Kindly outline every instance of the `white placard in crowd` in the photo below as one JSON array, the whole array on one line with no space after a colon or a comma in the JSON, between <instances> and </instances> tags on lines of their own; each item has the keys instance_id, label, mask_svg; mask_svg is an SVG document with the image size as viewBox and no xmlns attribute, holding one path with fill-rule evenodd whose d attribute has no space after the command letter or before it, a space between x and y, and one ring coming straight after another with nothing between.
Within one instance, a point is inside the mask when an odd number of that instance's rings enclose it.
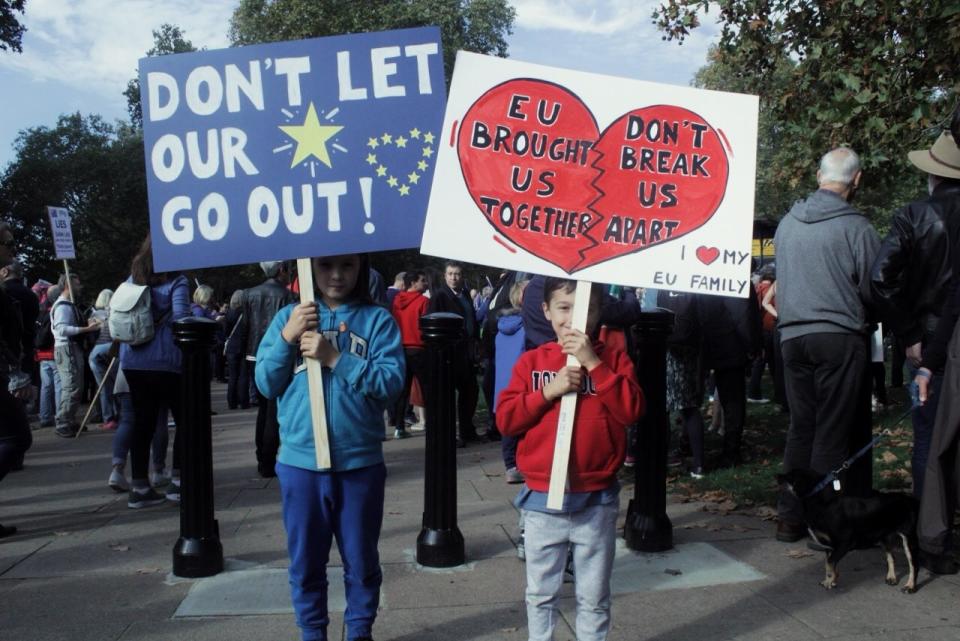
<instances>
[{"instance_id":1,"label":"white placard in crowd","mask_svg":"<svg viewBox=\"0 0 960 641\"><path fill-rule=\"evenodd\" d=\"M57 259L75 259L76 255L71 224L71 217L68 209L60 207L47 206L48 214L54 245L55 254Z\"/></svg>"}]
</instances>

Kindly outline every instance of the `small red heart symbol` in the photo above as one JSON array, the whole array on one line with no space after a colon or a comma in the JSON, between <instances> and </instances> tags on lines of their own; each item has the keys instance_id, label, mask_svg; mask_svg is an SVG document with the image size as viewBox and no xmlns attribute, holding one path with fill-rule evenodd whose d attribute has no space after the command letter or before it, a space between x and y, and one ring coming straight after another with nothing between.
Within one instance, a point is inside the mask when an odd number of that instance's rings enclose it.
<instances>
[{"instance_id":1,"label":"small red heart symbol","mask_svg":"<svg viewBox=\"0 0 960 641\"><path fill-rule=\"evenodd\" d=\"M571 273L593 265L675 239L703 226L714 214L724 198L729 169L726 152L718 132L696 113L674 105L656 105L633 110L613 121L601 135L594 116L580 98L560 85L541 80L519 79L507 81L488 90L466 111L458 133L458 155L466 186L476 205L495 229L519 247ZM714 256L704 263L713 263L720 251L713 247Z\"/></svg>"},{"instance_id":2,"label":"small red heart symbol","mask_svg":"<svg viewBox=\"0 0 960 641\"><path fill-rule=\"evenodd\" d=\"M699 260L706 265L710 265L719 257L720 251L718 248L714 247L699 246L696 251L696 255Z\"/></svg>"}]
</instances>

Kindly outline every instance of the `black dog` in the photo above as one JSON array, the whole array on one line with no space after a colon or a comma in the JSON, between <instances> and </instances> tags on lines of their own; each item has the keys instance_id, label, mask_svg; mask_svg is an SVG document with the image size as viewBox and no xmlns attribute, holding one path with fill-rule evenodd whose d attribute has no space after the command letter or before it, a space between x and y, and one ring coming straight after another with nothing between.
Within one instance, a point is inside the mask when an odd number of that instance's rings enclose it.
<instances>
[{"instance_id":1,"label":"black dog","mask_svg":"<svg viewBox=\"0 0 960 641\"><path fill-rule=\"evenodd\" d=\"M826 576L821 585L828 589L835 587L839 576L838 563L850 550L870 548L879 543L885 551L887 564L886 584L896 585L898 580L895 570L893 551L898 545L902 545L909 567L909 576L902 592L915 593L918 564L918 541L916 532L919 504L915 498L904 494L875 492L869 497L847 497L834 490L832 483L812 494L824 476L811 470L794 470L777 476L778 482L802 501L804 520L812 537L828 549L826 559Z\"/></svg>"}]
</instances>

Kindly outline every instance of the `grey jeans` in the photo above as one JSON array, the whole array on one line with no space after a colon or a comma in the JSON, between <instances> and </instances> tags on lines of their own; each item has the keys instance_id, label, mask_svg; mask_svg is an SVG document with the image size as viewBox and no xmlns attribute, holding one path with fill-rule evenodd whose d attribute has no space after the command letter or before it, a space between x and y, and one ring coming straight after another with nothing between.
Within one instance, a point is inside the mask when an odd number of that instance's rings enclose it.
<instances>
[{"instance_id":1,"label":"grey jeans","mask_svg":"<svg viewBox=\"0 0 960 641\"><path fill-rule=\"evenodd\" d=\"M606 640L610 625L610 581L615 553L616 523L619 507L618 501L605 505L593 506L571 514L551 514L523 509L527 584L526 595L529 641L552 641L554 629L559 616L558 601L568 549L572 549L575 578L576 608L576 637L578 641L601 641Z\"/></svg>"},{"instance_id":2,"label":"grey jeans","mask_svg":"<svg viewBox=\"0 0 960 641\"><path fill-rule=\"evenodd\" d=\"M80 405L83 386L84 364L84 354L80 345L73 343L55 346L54 358L60 379L61 387L61 392L56 415L56 428L67 428L77 425L76 415Z\"/></svg>"}]
</instances>

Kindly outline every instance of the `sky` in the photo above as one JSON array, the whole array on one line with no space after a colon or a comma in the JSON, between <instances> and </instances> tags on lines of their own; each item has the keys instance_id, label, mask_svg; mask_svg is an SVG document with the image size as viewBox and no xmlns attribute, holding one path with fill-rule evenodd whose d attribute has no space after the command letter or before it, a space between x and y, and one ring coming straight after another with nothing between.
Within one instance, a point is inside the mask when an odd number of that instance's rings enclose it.
<instances>
[{"instance_id":1,"label":"sky","mask_svg":"<svg viewBox=\"0 0 960 641\"><path fill-rule=\"evenodd\" d=\"M229 19L238 0L27 0L22 54L0 51L0 172L14 157L13 144L18 132L36 126L54 127L59 115L67 113L98 114L109 122L128 119L123 93L128 81L135 76L139 58L153 46L152 31L165 23L177 24L194 46L215 49L228 46ZM518 14L509 40L509 57L522 61L650 81L688 85L697 69L705 63L708 46L717 39L719 29L707 20L682 45L662 40L650 17L660 0L517 0L512 3Z\"/></svg>"}]
</instances>

